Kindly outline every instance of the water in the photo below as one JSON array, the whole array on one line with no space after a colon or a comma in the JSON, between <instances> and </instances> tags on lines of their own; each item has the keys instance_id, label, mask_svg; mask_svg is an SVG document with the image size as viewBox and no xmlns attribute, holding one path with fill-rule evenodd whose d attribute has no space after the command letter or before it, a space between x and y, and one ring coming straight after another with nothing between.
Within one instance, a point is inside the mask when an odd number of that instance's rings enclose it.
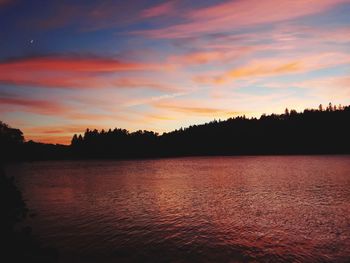
<instances>
[{"instance_id":1,"label":"water","mask_svg":"<svg viewBox=\"0 0 350 263\"><path fill-rule=\"evenodd\" d=\"M221 157L120 161L70 161L26 163L6 168L8 173L16 176L29 206L37 215L27 221L33 226L34 233L43 242L60 250L62 262L243 262L251 261L260 262L350 262L350 156L295 156L291 157Z\"/></svg>"}]
</instances>

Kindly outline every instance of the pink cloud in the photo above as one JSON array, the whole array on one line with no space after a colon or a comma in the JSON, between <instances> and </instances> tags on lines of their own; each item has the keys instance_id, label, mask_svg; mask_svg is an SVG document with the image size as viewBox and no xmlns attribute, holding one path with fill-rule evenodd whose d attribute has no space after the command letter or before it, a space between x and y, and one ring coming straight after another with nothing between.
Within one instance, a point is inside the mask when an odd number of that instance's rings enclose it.
<instances>
[{"instance_id":1,"label":"pink cloud","mask_svg":"<svg viewBox=\"0 0 350 263\"><path fill-rule=\"evenodd\" d=\"M230 70L217 74L218 73L210 74L212 73L203 74L194 77L194 81L200 84L224 84L231 81L239 79L249 79L259 77L273 76L297 73L303 73L339 65L350 64L350 56L346 54L329 52L329 53L314 54L306 56L298 55L300 56L258 59L252 60L248 63L246 65L238 66Z\"/></svg>"},{"instance_id":2,"label":"pink cloud","mask_svg":"<svg viewBox=\"0 0 350 263\"><path fill-rule=\"evenodd\" d=\"M212 108L194 107L184 107L178 106L162 105L160 107L175 111L182 112L182 113L199 114L212 116L214 114L222 114L227 115L234 116L238 114L237 112L232 112L216 108Z\"/></svg>"},{"instance_id":3,"label":"pink cloud","mask_svg":"<svg viewBox=\"0 0 350 263\"><path fill-rule=\"evenodd\" d=\"M88 58L52 57L37 57L35 58L27 58L0 62L0 82L9 84L20 85L44 87L79 88L125 87L124 88L134 87L132 88L141 87L152 88L162 90L171 88L171 85L160 84L156 81L144 78L143 79L135 78L114 78L111 74L120 72L151 71L164 70L164 66L130 62L124 62L112 59Z\"/></svg>"},{"instance_id":4,"label":"pink cloud","mask_svg":"<svg viewBox=\"0 0 350 263\"><path fill-rule=\"evenodd\" d=\"M263 1L257 0L231 0L223 3L204 8L191 10L185 14L186 22L159 29L155 29L140 31L135 33L155 38L177 38L190 37L203 34L231 31L242 27L290 20L304 16L311 15L323 12L339 4L349 2L349 0L282 0L278 1L272 0L267 0Z\"/></svg>"},{"instance_id":5,"label":"pink cloud","mask_svg":"<svg viewBox=\"0 0 350 263\"><path fill-rule=\"evenodd\" d=\"M350 76L334 76L332 77L322 77L324 78L306 80L301 82L295 82L290 84L291 86L296 87L302 88L308 90L314 97L318 97L319 101L330 102L328 101L335 102L340 102L348 104L348 98L350 98Z\"/></svg>"},{"instance_id":6,"label":"pink cloud","mask_svg":"<svg viewBox=\"0 0 350 263\"><path fill-rule=\"evenodd\" d=\"M252 53L255 48L246 46L248 47L243 46L239 47L231 46L229 50L224 48L216 48L212 50L191 52L185 54L179 55L173 55L168 58L169 63L177 64L185 66L192 65L208 64L211 63L221 62L223 63L232 61L237 59L245 55Z\"/></svg>"},{"instance_id":7,"label":"pink cloud","mask_svg":"<svg viewBox=\"0 0 350 263\"><path fill-rule=\"evenodd\" d=\"M57 116L73 120L86 120L90 121L103 120L112 120L119 116L112 112L108 114L98 114L84 111L81 107L88 105L92 107L95 106L93 103L86 103L80 107L79 106L75 107L70 106L65 103L51 100L35 99L31 98L4 96L0 96L0 102L1 106L3 106L0 110L1 112L5 112L18 111L26 113L33 113L42 115Z\"/></svg>"},{"instance_id":8,"label":"pink cloud","mask_svg":"<svg viewBox=\"0 0 350 263\"><path fill-rule=\"evenodd\" d=\"M18 70L35 71L44 71L67 72L111 72L120 71L143 70L147 68L151 68L150 65L140 64L141 63L124 62L117 60L112 59L92 58L78 58L66 57L49 56L45 57L38 57L18 59L16 60L4 61L0 63L0 71L14 71Z\"/></svg>"},{"instance_id":9,"label":"pink cloud","mask_svg":"<svg viewBox=\"0 0 350 263\"><path fill-rule=\"evenodd\" d=\"M146 88L150 88L155 90L164 91L175 91L180 90L179 88L175 86L170 83L163 83L160 81L149 78L140 77L134 76L136 77L131 77L125 78L127 77L121 78L117 78L113 80L112 79L112 84L115 86L122 88L142 88L140 87Z\"/></svg>"},{"instance_id":10,"label":"pink cloud","mask_svg":"<svg viewBox=\"0 0 350 263\"><path fill-rule=\"evenodd\" d=\"M58 103L53 101L39 100L23 98L11 97L0 97L0 104L7 105L8 105L7 109L8 111L10 106L15 106L17 110L20 109L27 111L46 115L50 115L66 113L68 110L68 108L60 103ZM13 107L12 110L14 109Z\"/></svg>"},{"instance_id":11,"label":"pink cloud","mask_svg":"<svg viewBox=\"0 0 350 263\"><path fill-rule=\"evenodd\" d=\"M167 1L169 2L162 3L158 5L151 7L142 11L141 13L141 17L148 18L166 15L168 15L174 11L175 3L175 1Z\"/></svg>"}]
</instances>

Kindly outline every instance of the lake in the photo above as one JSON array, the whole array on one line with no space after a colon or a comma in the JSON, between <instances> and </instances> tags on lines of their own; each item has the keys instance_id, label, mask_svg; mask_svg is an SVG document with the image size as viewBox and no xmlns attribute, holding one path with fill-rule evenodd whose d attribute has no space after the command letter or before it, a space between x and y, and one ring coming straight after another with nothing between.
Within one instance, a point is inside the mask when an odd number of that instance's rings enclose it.
<instances>
[{"instance_id":1,"label":"lake","mask_svg":"<svg viewBox=\"0 0 350 263\"><path fill-rule=\"evenodd\" d=\"M24 163L8 166L6 170L9 175L15 175L29 207L36 215L26 221L33 227L33 232L44 244L57 248L62 262L262 262L350 262L350 156L276 156L250 157L206 157L115 161L59 161Z\"/></svg>"}]
</instances>

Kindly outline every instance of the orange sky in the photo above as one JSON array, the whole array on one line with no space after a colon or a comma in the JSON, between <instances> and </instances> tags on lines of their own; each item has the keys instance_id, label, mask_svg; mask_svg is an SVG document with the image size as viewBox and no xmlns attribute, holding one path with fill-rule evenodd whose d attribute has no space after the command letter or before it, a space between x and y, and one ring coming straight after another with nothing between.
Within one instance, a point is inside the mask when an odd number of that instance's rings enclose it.
<instances>
[{"instance_id":1,"label":"orange sky","mask_svg":"<svg viewBox=\"0 0 350 263\"><path fill-rule=\"evenodd\" d=\"M0 120L23 131L27 140L68 144L74 133L82 133L87 128L109 129L117 127L132 130L144 129L163 132L194 124L241 115L258 116L264 113L282 113L286 107L301 110L305 108L317 108L319 104L350 104L350 0L264 0L217 0L192 2L180 0L166 1L76 1L72 3L51 0L43 2L39 1L8 0L0 2L0 24L9 26L0 28Z\"/></svg>"}]
</instances>

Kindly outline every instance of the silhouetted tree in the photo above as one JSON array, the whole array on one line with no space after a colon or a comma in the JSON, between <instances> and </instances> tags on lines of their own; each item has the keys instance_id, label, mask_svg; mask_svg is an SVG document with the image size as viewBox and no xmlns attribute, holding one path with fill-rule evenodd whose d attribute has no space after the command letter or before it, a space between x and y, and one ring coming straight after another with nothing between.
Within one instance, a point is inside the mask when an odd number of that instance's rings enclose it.
<instances>
[{"instance_id":1,"label":"silhouetted tree","mask_svg":"<svg viewBox=\"0 0 350 263\"><path fill-rule=\"evenodd\" d=\"M293 109L290 111L290 115L293 115L291 116L296 115L297 115L297 111Z\"/></svg>"},{"instance_id":2,"label":"silhouetted tree","mask_svg":"<svg viewBox=\"0 0 350 263\"><path fill-rule=\"evenodd\" d=\"M24 137L22 132L18 129L12 128L8 125L0 121L0 150L1 148L0 155L0 161L2 160L18 158L19 153L21 147L24 142Z\"/></svg>"},{"instance_id":3,"label":"silhouetted tree","mask_svg":"<svg viewBox=\"0 0 350 263\"><path fill-rule=\"evenodd\" d=\"M320 104L318 110L308 108L299 113L295 110L285 110L284 114L261 115L260 119L254 118L247 119L244 115L222 121L214 121L201 125L192 125L187 128L182 128L160 135L150 131L142 131L130 132L124 129L105 130L87 129L83 135L74 135L69 147L41 144L30 142L25 143L19 152L24 151L23 158L32 159L86 158L134 158L193 155L222 155L245 154L271 154L350 153L350 140L348 140L350 116L350 107L339 107L335 110L330 103L325 112Z\"/></svg>"},{"instance_id":4,"label":"silhouetted tree","mask_svg":"<svg viewBox=\"0 0 350 263\"><path fill-rule=\"evenodd\" d=\"M24 142L24 137L22 131L21 131L18 129L11 128L10 126L0 121L0 145L16 145L20 144Z\"/></svg>"},{"instance_id":5,"label":"silhouetted tree","mask_svg":"<svg viewBox=\"0 0 350 263\"><path fill-rule=\"evenodd\" d=\"M332 103L330 102L327 108L327 111L333 111Z\"/></svg>"},{"instance_id":6,"label":"silhouetted tree","mask_svg":"<svg viewBox=\"0 0 350 263\"><path fill-rule=\"evenodd\" d=\"M349 121L350 115L346 110L324 111L320 105L319 110L305 109L303 113L298 113L295 109L290 110L286 109L284 114L280 115L274 114L268 115L264 114L258 119L254 118L248 119L244 116L231 118L225 121L218 121L214 120L206 124L200 125L192 125L187 128L183 128L161 135L147 131L138 131L131 133L121 129L116 129L111 132L88 131L82 139L81 146L76 148L76 155L90 157L115 157L119 158L190 155L237 154L272 154L295 153L341 153L350 152L350 146L345 134L349 130L345 124ZM343 127L337 135L331 127Z\"/></svg>"},{"instance_id":7,"label":"silhouetted tree","mask_svg":"<svg viewBox=\"0 0 350 263\"><path fill-rule=\"evenodd\" d=\"M289 111L287 107L285 110L285 115L288 116L289 116Z\"/></svg>"},{"instance_id":8,"label":"silhouetted tree","mask_svg":"<svg viewBox=\"0 0 350 263\"><path fill-rule=\"evenodd\" d=\"M77 145L78 143L78 135L76 134L74 134L72 140L71 141L71 145Z\"/></svg>"}]
</instances>

